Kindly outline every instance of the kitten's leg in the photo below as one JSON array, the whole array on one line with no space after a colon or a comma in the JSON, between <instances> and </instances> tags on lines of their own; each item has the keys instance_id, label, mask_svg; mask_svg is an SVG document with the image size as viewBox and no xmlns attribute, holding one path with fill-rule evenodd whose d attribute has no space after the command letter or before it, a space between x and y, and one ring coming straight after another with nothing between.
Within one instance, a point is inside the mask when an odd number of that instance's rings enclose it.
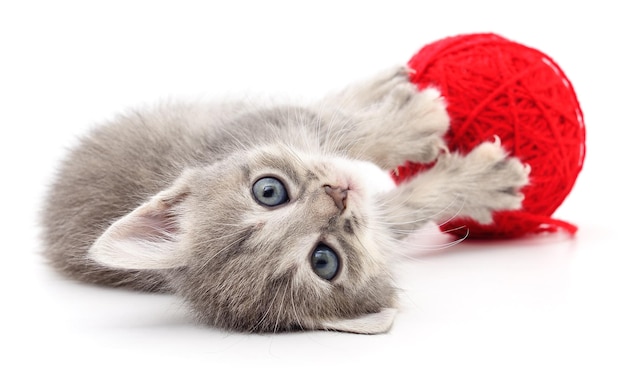
<instances>
[{"instance_id":1,"label":"kitten's leg","mask_svg":"<svg viewBox=\"0 0 626 385\"><path fill-rule=\"evenodd\" d=\"M385 222L390 224L392 230L396 237L400 238L417 229L429 221L441 223L456 217L469 217L483 224L491 223L493 211L520 209L523 196L519 189L528 183L529 166L525 166L516 158L508 157L497 138L494 143L490 142L482 143L466 156L455 154L442 154L433 168L416 176L411 180L400 185L395 189L379 197L379 202Z\"/></svg>"},{"instance_id":2,"label":"kitten's leg","mask_svg":"<svg viewBox=\"0 0 626 385\"><path fill-rule=\"evenodd\" d=\"M337 148L346 152L353 157L371 161L386 169L393 169L408 160L415 162L426 163L433 161L445 147L443 137L449 126L449 117L446 111L445 102L436 89L430 87L420 91L408 78L410 69L406 67L398 67L386 71L367 81L350 86L339 93L326 98L321 105L320 109L326 120L329 131L326 135L328 147Z\"/></svg>"}]
</instances>

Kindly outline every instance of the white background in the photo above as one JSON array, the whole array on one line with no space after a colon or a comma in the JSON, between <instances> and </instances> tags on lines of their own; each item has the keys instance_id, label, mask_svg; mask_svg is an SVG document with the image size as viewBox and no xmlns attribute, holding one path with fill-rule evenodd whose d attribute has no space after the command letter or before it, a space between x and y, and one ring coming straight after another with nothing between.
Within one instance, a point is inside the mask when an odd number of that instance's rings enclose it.
<instances>
[{"instance_id":1,"label":"white background","mask_svg":"<svg viewBox=\"0 0 626 385\"><path fill-rule=\"evenodd\" d=\"M0 4L1 232L0 383L244 383L312 383L527 384L626 384L626 255L623 244L624 122L625 29L623 15L615 1L418 1L281 3L274 1L189 2L180 0L133 2L6 1ZM577 91L586 118L588 157L574 190L554 216L578 224L581 230L573 240L562 234L508 242L466 243L442 250L429 250L427 239L416 244L416 258L401 263L396 281L402 288L402 308L390 333L376 336L318 332L271 335L241 335L193 325L176 297L105 289L71 282L49 270L38 251L37 210L60 157L82 132L123 110L167 99L207 99L221 95L277 95L309 100L389 66L407 61L421 46L446 36L472 32L494 32L550 54L565 71Z\"/></svg>"}]
</instances>

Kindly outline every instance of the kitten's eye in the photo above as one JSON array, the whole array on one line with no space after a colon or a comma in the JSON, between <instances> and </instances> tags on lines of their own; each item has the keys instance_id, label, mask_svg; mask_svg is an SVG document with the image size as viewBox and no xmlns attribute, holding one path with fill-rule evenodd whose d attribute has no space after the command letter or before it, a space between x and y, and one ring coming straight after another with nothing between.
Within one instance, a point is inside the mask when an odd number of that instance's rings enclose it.
<instances>
[{"instance_id":1,"label":"kitten's eye","mask_svg":"<svg viewBox=\"0 0 626 385\"><path fill-rule=\"evenodd\" d=\"M322 244L320 244L314 251L311 258L312 267L315 273L322 278L329 281L335 277L339 269L339 259L336 253L330 248Z\"/></svg>"},{"instance_id":2,"label":"kitten's eye","mask_svg":"<svg viewBox=\"0 0 626 385\"><path fill-rule=\"evenodd\" d=\"M255 182L252 189L253 194L256 200L262 205L272 207L286 203L289 199L286 188L280 180L272 177L264 177Z\"/></svg>"}]
</instances>

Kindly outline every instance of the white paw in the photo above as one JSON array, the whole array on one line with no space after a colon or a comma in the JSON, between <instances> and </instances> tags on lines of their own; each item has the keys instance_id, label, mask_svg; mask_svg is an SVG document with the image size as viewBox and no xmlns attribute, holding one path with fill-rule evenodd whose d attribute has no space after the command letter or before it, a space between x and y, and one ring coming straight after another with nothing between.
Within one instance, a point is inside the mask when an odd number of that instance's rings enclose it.
<instances>
[{"instance_id":1,"label":"white paw","mask_svg":"<svg viewBox=\"0 0 626 385\"><path fill-rule=\"evenodd\" d=\"M385 117L386 132L390 135L395 135L401 144L397 150L404 156L405 160L421 163L427 163L435 160L442 150L446 148L443 137L449 127L450 119L446 109L446 104L439 91L433 88L428 88L418 91L417 86L407 81L396 84L379 106L381 110L380 115Z\"/></svg>"},{"instance_id":2,"label":"white paw","mask_svg":"<svg viewBox=\"0 0 626 385\"><path fill-rule=\"evenodd\" d=\"M508 156L506 150L501 146L499 138L495 138L495 142L486 142L479 145L464 158L459 158L458 174L451 177L463 180L468 187L466 193L460 193L464 196L465 204L463 209L464 215L469 216L481 223L485 224L492 222L492 213L496 211L515 210L521 208L524 197L520 190L529 183L530 166L522 164L517 158Z\"/></svg>"},{"instance_id":3,"label":"white paw","mask_svg":"<svg viewBox=\"0 0 626 385\"><path fill-rule=\"evenodd\" d=\"M446 148L443 137L449 127L450 119L447 113L445 101L437 89L432 88L420 89L408 79L412 70L405 66L396 66L383 72L367 81L356 84L344 90L335 100L335 105L355 122L360 133L359 138L369 138L373 143L364 147L366 158L375 162L381 167L391 169L409 161L417 163L428 163L434 161Z\"/></svg>"},{"instance_id":4,"label":"white paw","mask_svg":"<svg viewBox=\"0 0 626 385\"><path fill-rule=\"evenodd\" d=\"M408 124L412 125L414 130L422 132L428 132L441 136L448 130L450 122L450 118L447 112L445 100L437 89L433 88L427 88L419 91L415 85L409 83L398 86L391 93L391 98L396 98L396 101L405 100L405 104L399 112L399 118L405 119Z\"/></svg>"}]
</instances>

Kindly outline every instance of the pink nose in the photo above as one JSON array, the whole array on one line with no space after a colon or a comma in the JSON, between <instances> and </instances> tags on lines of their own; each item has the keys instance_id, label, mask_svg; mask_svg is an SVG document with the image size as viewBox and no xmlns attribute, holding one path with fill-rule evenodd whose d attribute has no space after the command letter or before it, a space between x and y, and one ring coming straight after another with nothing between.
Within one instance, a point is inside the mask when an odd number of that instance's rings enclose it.
<instances>
[{"instance_id":1,"label":"pink nose","mask_svg":"<svg viewBox=\"0 0 626 385\"><path fill-rule=\"evenodd\" d=\"M341 212L345 209L347 198L348 192L347 194L348 189L343 189L339 187L335 187L328 185L324 185L325 191L333 200L335 204Z\"/></svg>"}]
</instances>

